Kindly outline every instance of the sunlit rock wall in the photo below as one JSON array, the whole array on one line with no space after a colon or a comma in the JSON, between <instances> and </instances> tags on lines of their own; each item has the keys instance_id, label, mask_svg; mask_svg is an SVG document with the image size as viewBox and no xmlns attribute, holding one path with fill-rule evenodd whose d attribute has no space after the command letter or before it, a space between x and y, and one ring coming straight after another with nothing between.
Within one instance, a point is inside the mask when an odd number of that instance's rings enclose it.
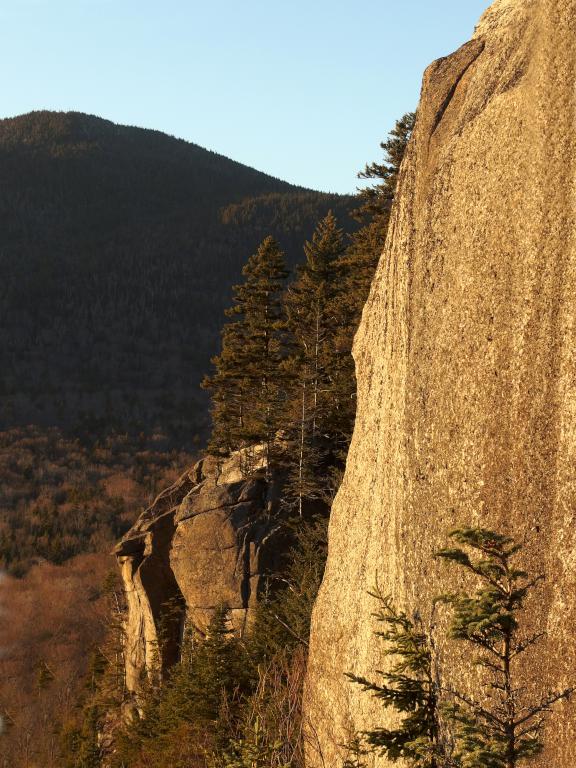
<instances>
[{"instance_id":1,"label":"sunlit rock wall","mask_svg":"<svg viewBox=\"0 0 576 768\"><path fill-rule=\"evenodd\" d=\"M576 683L576 274L574 185L576 176L576 0L500 0L484 16L472 41L426 70L415 132L404 163L388 240L354 346L358 380L358 415L345 477L332 512L327 570L314 613L306 697L310 766L340 767L343 743L356 731L386 723L380 705L344 678L345 671L372 677L383 662L381 642L374 637L373 600L366 593L378 579L383 592L392 594L400 608L430 624L431 597L456 585L453 569L432 560L432 553L447 542L446 531L457 525L483 525L508 531L525 544L524 565L547 573L546 585L529 605L527 623L549 633L530 659L526 677L545 689ZM561 704L547 734L547 747L535 767L573 768L576 763L576 707ZM441 611L435 617L442 673L446 682L456 679L473 688L470 669L456 647L441 641L447 618Z\"/></svg>"}]
</instances>

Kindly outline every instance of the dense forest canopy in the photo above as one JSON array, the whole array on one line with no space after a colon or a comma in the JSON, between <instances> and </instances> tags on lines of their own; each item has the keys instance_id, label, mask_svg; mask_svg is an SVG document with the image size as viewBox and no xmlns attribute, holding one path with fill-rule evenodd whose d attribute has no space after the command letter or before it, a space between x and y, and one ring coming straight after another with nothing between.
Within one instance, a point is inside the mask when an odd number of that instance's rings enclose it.
<instances>
[{"instance_id":1,"label":"dense forest canopy","mask_svg":"<svg viewBox=\"0 0 576 768\"><path fill-rule=\"evenodd\" d=\"M159 429L181 445L189 445L204 424L198 384L216 347L221 318L246 257L266 234L275 235L285 250L289 267L299 258L302 241L312 233L315 222L332 208L346 220L352 199L295 187L190 143L150 130L120 126L99 118L78 113L36 112L0 122L0 168L4 182L0 191L0 427L36 424L136 432Z\"/></svg>"}]
</instances>

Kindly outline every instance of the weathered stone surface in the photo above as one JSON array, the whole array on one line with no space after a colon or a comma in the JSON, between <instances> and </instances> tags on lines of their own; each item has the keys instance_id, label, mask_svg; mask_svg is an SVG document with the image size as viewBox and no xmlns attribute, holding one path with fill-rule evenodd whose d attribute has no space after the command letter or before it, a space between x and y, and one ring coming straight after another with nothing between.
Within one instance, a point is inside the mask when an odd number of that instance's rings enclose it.
<instances>
[{"instance_id":1,"label":"weathered stone surface","mask_svg":"<svg viewBox=\"0 0 576 768\"><path fill-rule=\"evenodd\" d=\"M548 632L525 674L545 689L576 682L576 391L576 223L574 198L576 171L576 0L499 0L484 16L471 43L426 70L415 132L404 163L389 237L354 346L358 380L358 415L345 477L332 512L327 570L314 613L305 706L311 731L310 766L340 766L340 747L353 731L384 723L379 704L343 678L346 671L369 676L383 663L381 644L374 636L373 601L366 592L377 581L410 616L416 611L429 623L431 596L455 586L453 571L432 560L432 553L446 543L446 532L454 526L480 524L509 531L525 545L524 563L529 569L546 571L548 579L537 600L530 603L527 619ZM560 706L549 728L546 749L533 765L572 768L576 761L576 707L571 703ZM435 617L444 678L467 680L464 661L455 647L440 640L447 617L440 611Z\"/></svg>"},{"instance_id":2,"label":"weathered stone surface","mask_svg":"<svg viewBox=\"0 0 576 768\"><path fill-rule=\"evenodd\" d=\"M211 488L203 487L190 493L182 502L176 516L178 523L172 544L170 563L184 597L190 622L202 631L215 607L225 602L232 610L232 615L237 631L243 631L250 609L254 606L261 574L271 567L274 557L273 549L265 546L273 535L276 527L273 519L266 514L270 486L263 478L245 480Z\"/></svg>"},{"instance_id":3,"label":"weathered stone surface","mask_svg":"<svg viewBox=\"0 0 576 768\"><path fill-rule=\"evenodd\" d=\"M261 576L274 566L277 550L274 545L276 530L274 515L276 491L274 483L265 479L263 469L263 454L257 448L235 454L224 462L208 456L181 476L179 480L160 494L150 508L144 512L115 549L124 582L128 609L126 628L126 673L128 690L138 692L144 674L158 668L163 672L177 660L184 622L203 632L217 606L226 603L230 608L232 621L237 631L242 632L246 627L256 600ZM242 480L242 470L247 461L257 476Z\"/></svg>"}]
</instances>

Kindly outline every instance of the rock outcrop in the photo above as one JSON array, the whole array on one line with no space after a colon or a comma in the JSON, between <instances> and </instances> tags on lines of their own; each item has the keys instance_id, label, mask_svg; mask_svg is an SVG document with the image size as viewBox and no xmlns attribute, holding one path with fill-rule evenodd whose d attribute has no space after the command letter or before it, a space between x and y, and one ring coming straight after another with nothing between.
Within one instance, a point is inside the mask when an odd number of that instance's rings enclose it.
<instances>
[{"instance_id":1,"label":"rock outcrop","mask_svg":"<svg viewBox=\"0 0 576 768\"><path fill-rule=\"evenodd\" d=\"M374 637L373 600L366 594L376 581L408 614L430 619L431 597L455 586L453 571L432 559L433 552L447 543L446 532L454 526L479 524L509 532L524 545L524 563L529 570L547 572L539 597L528 605L527 620L548 633L533 653L527 677L546 689L576 684L576 249L575 181L576 177L576 0L499 0L484 14L473 40L452 55L436 62L426 71L415 131L404 162L389 235L355 343L359 409L345 476L331 515L327 570L314 612L305 705L312 738L308 766L341 766L341 745L354 731L385 724L380 704L344 679L345 671L371 677L383 663L381 642ZM572 768L576 762L576 705L560 705L548 730L545 750L533 765ZM442 642L439 650L446 679L469 680L470 670L451 643Z\"/></svg>"},{"instance_id":2,"label":"rock outcrop","mask_svg":"<svg viewBox=\"0 0 576 768\"><path fill-rule=\"evenodd\" d=\"M223 604L229 607L235 630L241 634L249 622L257 597L261 578L276 567L276 560L280 553L275 512L276 488L274 483L266 479L262 459L251 455L251 478L244 479L242 464L246 457L243 453L237 453L224 462L208 457L183 474L176 483L160 494L150 508L146 510L116 548L128 605L126 628L126 677L128 689L137 694L145 675L155 670L166 671L178 658L184 626L191 626L202 632L206 627L215 608Z\"/></svg>"}]
</instances>

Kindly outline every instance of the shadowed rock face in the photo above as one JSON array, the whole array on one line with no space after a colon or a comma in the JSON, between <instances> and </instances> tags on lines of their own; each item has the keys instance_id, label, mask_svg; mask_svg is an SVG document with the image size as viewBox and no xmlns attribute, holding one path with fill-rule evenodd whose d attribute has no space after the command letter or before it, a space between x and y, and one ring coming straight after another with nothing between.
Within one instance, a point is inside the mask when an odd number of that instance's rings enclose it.
<instances>
[{"instance_id":1,"label":"shadowed rock face","mask_svg":"<svg viewBox=\"0 0 576 768\"><path fill-rule=\"evenodd\" d=\"M126 627L126 668L128 689L137 693L144 674L158 668L165 672L178 659L183 628L185 624L203 632L217 606L228 604L235 630L242 634L249 622L257 598L260 578L275 567L280 551L274 514L276 489L256 468L251 479L243 479L242 464L246 457L236 454L224 462L208 457L183 474L175 484L160 494L151 507L144 512L116 549L126 592L128 608Z\"/></svg>"},{"instance_id":2,"label":"shadowed rock face","mask_svg":"<svg viewBox=\"0 0 576 768\"><path fill-rule=\"evenodd\" d=\"M576 272L574 187L576 176L576 0L500 0L484 15L473 40L451 56L434 63L425 74L416 128L404 162L388 240L355 343L358 389L358 414L345 477L334 506L330 526L328 566L314 612L306 697L307 716L317 747L309 751L309 766L340 766L340 745L355 731L387 724L378 703L343 678L346 671L371 677L383 663L381 643L373 637L373 600L366 594L376 581L410 616L418 612L428 625L432 596L462 585L448 566L432 560L433 552L447 543L446 531L458 525L482 525L506 531L525 544L523 565L548 577L537 598L528 604L527 626L547 630L547 636L529 657L525 680L535 680L543 691L576 683ZM546 735L547 747L533 765L572 768L576 763L576 706L572 703L559 706ZM442 608L435 617L443 679L472 687L471 670L458 647L441 639L448 619Z\"/></svg>"}]
</instances>

